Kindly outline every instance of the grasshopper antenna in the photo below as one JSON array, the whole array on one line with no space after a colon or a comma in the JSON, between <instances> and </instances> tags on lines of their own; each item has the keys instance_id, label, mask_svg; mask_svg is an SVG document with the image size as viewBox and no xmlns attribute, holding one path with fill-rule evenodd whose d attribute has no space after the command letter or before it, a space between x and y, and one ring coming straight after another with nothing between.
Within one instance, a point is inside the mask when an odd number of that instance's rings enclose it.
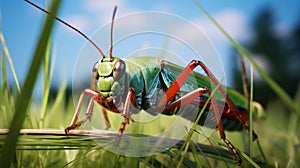
<instances>
[{"instance_id":1,"label":"grasshopper antenna","mask_svg":"<svg viewBox=\"0 0 300 168\"><path fill-rule=\"evenodd\" d=\"M99 51L103 58L105 58L105 54L104 53L92 40L79 30L73 26L61 19L57 17L55 17L55 19L67 26L69 27L80 34L81 35L87 40ZM49 14L49 12L41 7L28 0L23 0L26 2L37 8L42 11L48 14Z\"/></svg>"},{"instance_id":2,"label":"grasshopper antenna","mask_svg":"<svg viewBox=\"0 0 300 168\"><path fill-rule=\"evenodd\" d=\"M112 58L113 43L113 29L114 21L117 9L117 5L116 7L115 5L113 13L111 26L110 37L111 39L110 40L111 44L110 49L110 58Z\"/></svg>"}]
</instances>

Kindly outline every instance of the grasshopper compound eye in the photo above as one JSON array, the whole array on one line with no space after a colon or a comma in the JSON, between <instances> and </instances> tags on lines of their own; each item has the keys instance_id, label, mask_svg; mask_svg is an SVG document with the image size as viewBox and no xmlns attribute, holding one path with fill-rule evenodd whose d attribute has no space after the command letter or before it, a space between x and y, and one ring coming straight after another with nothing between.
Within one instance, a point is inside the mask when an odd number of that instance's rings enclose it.
<instances>
[{"instance_id":1,"label":"grasshopper compound eye","mask_svg":"<svg viewBox=\"0 0 300 168\"><path fill-rule=\"evenodd\" d=\"M115 64L113 70L113 76L115 80L118 80L124 75L126 68L125 62L122 60L118 60Z\"/></svg>"}]
</instances>

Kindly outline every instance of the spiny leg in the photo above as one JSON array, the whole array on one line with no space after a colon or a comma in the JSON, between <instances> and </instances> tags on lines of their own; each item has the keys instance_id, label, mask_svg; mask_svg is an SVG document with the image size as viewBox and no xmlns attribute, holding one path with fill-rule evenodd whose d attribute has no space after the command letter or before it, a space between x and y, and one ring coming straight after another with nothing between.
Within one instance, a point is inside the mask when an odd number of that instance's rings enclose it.
<instances>
[{"instance_id":1,"label":"spiny leg","mask_svg":"<svg viewBox=\"0 0 300 168\"><path fill-rule=\"evenodd\" d=\"M167 113L174 110L179 108L190 104L196 99L200 96L206 93L207 93L210 95L211 95L211 91L208 89L204 87L200 88L198 88L191 92L183 96L171 103L165 107L163 113ZM222 139L233 153L238 161L239 165L240 165L242 161L236 149L232 144L226 137L222 123L221 118L221 116L218 107L217 102L214 97L215 96L212 96L211 101L214 113L216 118L221 139Z\"/></svg>"},{"instance_id":2,"label":"spiny leg","mask_svg":"<svg viewBox=\"0 0 300 168\"><path fill-rule=\"evenodd\" d=\"M128 125L130 121L130 120L134 122L130 117L131 116L130 109L130 108L132 104L135 108L137 106L136 103L136 97L134 91L134 89L129 87L128 92L125 102L123 112L122 114L123 118L122 122L120 126L118 135L117 140L117 142L118 144L124 131L127 123Z\"/></svg>"},{"instance_id":3,"label":"spiny leg","mask_svg":"<svg viewBox=\"0 0 300 168\"><path fill-rule=\"evenodd\" d=\"M107 113L107 111L104 107L102 110L103 110L103 114L105 121L106 126L106 130L108 130L111 126Z\"/></svg>"},{"instance_id":4,"label":"spiny leg","mask_svg":"<svg viewBox=\"0 0 300 168\"><path fill-rule=\"evenodd\" d=\"M84 118L80 121L73 124L66 128L65 131L67 134L69 131L70 130L75 129L82 125L85 122L90 119L90 118L92 114L94 103L95 97L92 97L90 100L87 110L85 118Z\"/></svg>"},{"instance_id":5,"label":"spiny leg","mask_svg":"<svg viewBox=\"0 0 300 168\"><path fill-rule=\"evenodd\" d=\"M218 81L210 71L201 61L193 60L188 65L178 76L166 91L165 95L159 103L157 107L158 110L165 109L163 108L168 108L173 109L178 108L178 103L182 104L180 103L188 104L195 100L196 97L203 93L197 92L201 90L201 89L191 93L186 96L181 97L180 100L174 102L167 106L166 106L168 102L169 102L173 99L184 83L191 73L197 66L201 66L201 67L205 72L211 80L215 86L216 86L220 85ZM218 127L221 139L223 140L232 151L240 164L241 163L241 159L237 152L235 148L228 139L227 140L225 134L221 120L221 118L217 104L217 102L213 96L211 101L215 114L218 123ZM230 111L233 112L237 120L244 125L245 128L249 130L249 128L246 119L243 118L238 112L237 108L229 97L225 92L222 87L217 88L221 93L229 107ZM212 94L210 93L212 92L207 89L206 90L207 93ZM162 62L162 67L163 67L166 62ZM253 132L254 138L257 135Z\"/></svg>"},{"instance_id":6,"label":"spiny leg","mask_svg":"<svg viewBox=\"0 0 300 168\"><path fill-rule=\"evenodd\" d=\"M227 112L229 112L231 111L235 116L240 123L249 131L250 130L249 127L247 120L240 114L237 108L229 96L227 95L222 87L218 87L220 88L218 89L221 93L223 97L224 97L226 102L229 107L230 111ZM194 60L188 65L192 68L195 68L196 66L200 66L205 72L212 81L215 86L217 86L219 83L215 76L212 73L206 66L203 62L195 60ZM253 140L255 140L257 137L256 133L254 131L252 132L253 136Z\"/></svg>"},{"instance_id":7,"label":"spiny leg","mask_svg":"<svg viewBox=\"0 0 300 168\"><path fill-rule=\"evenodd\" d=\"M234 153L235 157L238 161L238 165L241 165L242 161L242 160L236 149L232 144L226 137L226 135L224 131L223 125L221 120L221 116L218 108L216 98L215 100L214 95L211 100L212 105L213 109L214 113L215 111L216 120L217 118L218 127L221 139L224 141L229 148ZM207 90L210 95L211 95L211 91L209 90Z\"/></svg>"},{"instance_id":8,"label":"spiny leg","mask_svg":"<svg viewBox=\"0 0 300 168\"><path fill-rule=\"evenodd\" d=\"M65 133L68 134L69 130L70 130L74 129L78 127L87 120L91 117L93 109L94 101L96 98L97 97L101 96L100 93L97 92L90 89L85 89L83 93L81 95L79 99L78 104L76 108L75 112L71 121L70 126L65 129ZM89 103L85 118L79 122L77 122L81 107L84 100L84 96L86 96L86 95L91 97L91 99Z\"/></svg>"},{"instance_id":9,"label":"spiny leg","mask_svg":"<svg viewBox=\"0 0 300 168\"><path fill-rule=\"evenodd\" d=\"M163 109L170 100L175 96L191 73L197 66L199 66L203 69L210 79L215 86L218 86L219 82L218 81L212 73L205 65L203 62L196 60L192 60L187 66L179 75L174 81L168 89L165 94L166 96L162 99L157 107L159 109ZM230 110L235 116L240 123L249 131L249 127L246 119L238 112L237 108L233 102L228 95L227 95L222 87L217 88L221 93L225 100ZM257 137L257 136L253 130L253 139L254 141ZM162 62L162 68L166 63L168 62Z\"/></svg>"}]
</instances>

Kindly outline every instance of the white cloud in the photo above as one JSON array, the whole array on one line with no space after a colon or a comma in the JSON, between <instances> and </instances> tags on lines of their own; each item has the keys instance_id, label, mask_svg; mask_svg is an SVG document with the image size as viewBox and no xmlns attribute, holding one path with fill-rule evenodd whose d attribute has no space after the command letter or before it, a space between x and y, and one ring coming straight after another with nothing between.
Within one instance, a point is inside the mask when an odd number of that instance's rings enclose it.
<instances>
[{"instance_id":1,"label":"white cloud","mask_svg":"<svg viewBox=\"0 0 300 168\"><path fill-rule=\"evenodd\" d=\"M134 13L140 11L139 9L132 6L125 0L120 1L116 0L105 1L105 3L101 3L97 0L85 0L83 6L89 14L80 16L76 15L69 17L68 21L75 26L81 29L93 31L97 28L103 26L111 21L112 13L115 5L119 7L117 12L116 19L120 18L125 15ZM246 18L242 11L239 11L235 9L228 9L212 15L218 22L234 39L241 40L248 40L251 36L251 32L246 22ZM203 16L189 20L194 24L202 30L207 35L209 39L215 42L224 44L229 42L226 38L210 20L206 17L202 15ZM142 27L147 26L147 19L142 17L135 16L135 19L130 20L126 23L119 24L117 29L120 29L120 25L122 29L136 27ZM197 37L186 27L191 27L186 25L178 25L177 31L184 32L186 37L192 41L194 41L193 38ZM155 9L166 9L171 10L171 6L164 3L162 3L157 5ZM87 17L92 16L94 17Z\"/></svg>"},{"instance_id":2,"label":"white cloud","mask_svg":"<svg viewBox=\"0 0 300 168\"><path fill-rule=\"evenodd\" d=\"M247 22L245 15L240 11L232 9L228 9L226 10L219 12L221 13L214 14L212 15L215 20L235 39L242 40L248 39L251 35L250 34L251 32L246 22ZM201 28L208 37L209 39L214 40L218 40L219 42L223 42L227 39L226 38L210 20L205 17L206 18L198 18L191 21Z\"/></svg>"},{"instance_id":3,"label":"white cloud","mask_svg":"<svg viewBox=\"0 0 300 168\"><path fill-rule=\"evenodd\" d=\"M85 0L84 2L83 0L81 5L84 10L79 13L75 14L70 14L65 18L66 22L77 28L81 31L88 34L92 33L100 27L101 27L111 22L113 11L115 6L117 6L118 7L116 15L116 20L124 15L126 15L137 11L139 10L129 5L126 0L118 1L120 0L111 0L107 1L99 2L99 0ZM125 26L131 23L131 27L134 25L138 26L138 24L143 24L145 23L143 19L144 18L137 18L136 16L135 20L128 22L128 24L124 24L122 25L122 29L127 27Z\"/></svg>"},{"instance_id":4,"label":"white cloud","mask_svg":"<svg viewBox=\"0 0 300 168\"><path fill-rule=\"evenodd\" d=\"M199 32L200 29L213 44L221 45L222 47L226 47L230 45L230 42L220 30L206 17L201 16L193 19L189 20L195 27L192 26L189 24L179 24L174 30L181 38L187 41L192 42L199 42ZM242 41L247 40L251 37L251 33L250 29L247 25L247 20L244 14L240 11L232 9L228 9L212 15L215 20L236 40ZM194 29L198 28L199 30Z\"/></svg>"},{"instance_id":5,"label":"white cloud","mask_svg":"<svg viewBox=\"0 0 300 168\"><path fill-rule=\"evenodd\" d=\"M163 25L158 24L154 26L153 22L158 19L147 17L149 15L143 14L137 15L133 15L128 19L119 19L126 15L134 13L141 10L128 4L128 2L124 0L120 1L114 0L109 1L105 1L105 3L101 3L97 0L85 0L83 6L88 13L88 15L76 16L70 16L70 23L81 29L87 29L93 31L99 27L103 26L111 21L112 14L114 6L118 5L118 9L116 18L121 20L115 23L115 33L114 31L115 38L118 33L123 32L127 32L128 28L132 31L136 30L140 30L146 27L152 26L154 30L155 27L160 27ZM227 32L235 39L240 40L244 40L250 37L250 33L249 28L246 23L246 18L243 12L235 9L228 9L219 12L212 15ZM213 45L217 44L223 47L227 47L231 44L222 33L218 29L207 17L202 15L203 16L192 19L187 19L193 24L205 33L210 40L211 40ZM170 33L177 32L178 36L186 41L199 44L199 32L192 26L188 23L183 22L183 24L178 24L175 26L170 27ZM156 7L159 8L171 8L166 4L162 3ZM161 24L167 24L167 22ZM196 36L195 32L198 33ZM87 17L92 16L94 17Z\"/></svg>"}]
</instances>

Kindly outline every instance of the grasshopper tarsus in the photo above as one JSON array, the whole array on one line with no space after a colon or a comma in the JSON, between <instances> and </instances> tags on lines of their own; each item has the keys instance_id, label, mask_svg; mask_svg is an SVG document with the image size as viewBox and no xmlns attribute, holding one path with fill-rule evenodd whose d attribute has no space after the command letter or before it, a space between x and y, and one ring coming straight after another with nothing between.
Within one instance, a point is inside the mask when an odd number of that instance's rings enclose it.
<instances>
[{"instance_id":1,"label":"grasshopper tarsus","mask_svg":"<svg viewBox=\"0 0 300 168\"><path fill-rule=\"evenodd\" d=\"M234 146L235 145L231 145L233 144L226 138L224 139L223 140L231 150L233 153L235 157L238 162L236 163L240 166L242 164L242 160L239 154Z\"/></svg>"}]
</instances>

